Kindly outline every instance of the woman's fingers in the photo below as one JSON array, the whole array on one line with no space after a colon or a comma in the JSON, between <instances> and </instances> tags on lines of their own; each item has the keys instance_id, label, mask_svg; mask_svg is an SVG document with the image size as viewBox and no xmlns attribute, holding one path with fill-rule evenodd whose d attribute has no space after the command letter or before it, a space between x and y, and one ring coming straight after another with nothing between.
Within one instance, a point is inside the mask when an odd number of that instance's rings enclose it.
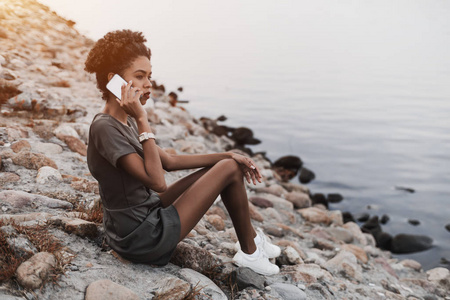
<instances>
[{"instance_id":1,"label":"woman's fingers","mask_svg":"<svg viewBox=\"0 0 450 300\"><path fill-rule=\"evenodd\" d=\"M250 176L249 172L245 171L244 174L245 177L247 182L250 184L251 183Z\"/></svg>"}]
</instances>

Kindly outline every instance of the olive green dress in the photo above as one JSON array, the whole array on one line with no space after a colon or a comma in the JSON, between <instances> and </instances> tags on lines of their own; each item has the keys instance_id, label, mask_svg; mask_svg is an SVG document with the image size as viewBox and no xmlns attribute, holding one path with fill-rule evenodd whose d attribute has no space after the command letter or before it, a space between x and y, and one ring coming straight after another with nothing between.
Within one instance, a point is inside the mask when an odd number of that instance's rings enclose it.
<instances>
[{"instance_id":1,"label":"olive green dress","mask_svg":"<svg viewBox=\"0 0 450 300\"><path fill-rule=\"evenodd\" d=\"M167 264L178 242L180 234L180 221L178 213L173 204L166 208L162 207L158 194L144 186L141 182L117 166L117 162L120 157L134 152L143 157L143 146L139 143L137 126L132 118L128 116L128 127L108 114L99 113L95 116L90 128L87 161L90 172L99 181L100 194L103 206L103 222L108 245L123 257L134 262L162 265Z\"/></svg>"}]
</instances>

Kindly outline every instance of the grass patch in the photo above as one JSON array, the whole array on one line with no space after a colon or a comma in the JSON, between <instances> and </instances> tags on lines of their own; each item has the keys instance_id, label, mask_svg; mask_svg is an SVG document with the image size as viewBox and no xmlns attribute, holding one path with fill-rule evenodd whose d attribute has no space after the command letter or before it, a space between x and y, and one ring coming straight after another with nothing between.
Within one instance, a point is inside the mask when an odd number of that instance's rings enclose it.
<instances>
[{"instance_id":1,"label":"grass patch","mask_svg":"<svg viewBox=\"0 0 450 300\"><path fill-rule=\"evenodd\" d=\"M96 201L93 207L89 208L87 204L78 204L74 210L75 212L79 212L79 218L82 219L99 224L103 222L103 211L101 201Z\"/></svg>"},{"instance_id":2,"label":"grass patch","mask_svg":"<svg viewBox=\"0 0 450 300\"><path fill-rule=\"evenodd\" d=\"M16 231L18 235L24 235L33 245L40 252L48 252L54 254L57 263L53 273L48 281L56 283L60 276L64 274L66 266L70 263L75 256L67 251L68 249L56 238L48 231L48 225L41 225L25 226L11 222L7 224L0 220L0 227L7 225L11 225ZM16 271L20 264L29 258L31 254L24 255L22 256L9 246L7 242L8 235L0 231L0 283L9 283L10 285L19 286L15 279Z\"/></svg>"}]
</instances>

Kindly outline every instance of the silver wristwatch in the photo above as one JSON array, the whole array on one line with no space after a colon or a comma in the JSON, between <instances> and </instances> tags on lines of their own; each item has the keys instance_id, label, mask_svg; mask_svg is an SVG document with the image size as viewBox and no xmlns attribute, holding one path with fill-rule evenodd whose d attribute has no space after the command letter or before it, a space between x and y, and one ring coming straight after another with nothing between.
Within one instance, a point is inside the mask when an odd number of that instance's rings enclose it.
<instances>
[{"instance_id":1,"label":"silver wristwatch","mask_svg":"<svg viewBox=\"0 0 450 300\"><path fill-rule=\"evenodd\" d=\"M149 139L156 139L155 135L152 133L146 132L144 132L139 135L139 142L141 143Z\"/></svg>"}]
</instances>

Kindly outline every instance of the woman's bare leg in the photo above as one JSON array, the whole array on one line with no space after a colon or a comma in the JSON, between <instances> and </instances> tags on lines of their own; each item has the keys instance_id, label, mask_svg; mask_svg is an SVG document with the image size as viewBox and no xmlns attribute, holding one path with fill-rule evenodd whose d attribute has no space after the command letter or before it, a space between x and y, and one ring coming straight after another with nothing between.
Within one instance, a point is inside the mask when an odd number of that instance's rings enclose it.
<instances>
[{"instance_id":1,"label":"woman's bare leg","mask_svg":"<svg viewBox=\"0 0 450 300\"><path fill-rule=\"evenodd\" d=\"M179 197L196 181L207 172L210 168L203 168L180 179L173 183L163 192L159 194L160 199L163 207L167 207L173 203Z\"/></svg>"},{"instance_id":2,"label":"woman's bare leg","mask_svg":"<svg viewBox=\"0 0 450 300\"><path fill-rule=\"evenodd\" d=\"M178 184L170 187L167 191L161 194L162 200L164 204L172 202L177 210L180 217L181 226L180 241L191 231L214 202L220 193L231 218L241 245L241 249L246 253L253 253L256 249L254 238L256 234L251 224L249 214L248 201L243 180L243 174L236 162L230 158L219 162L209 169L202 169L180 180ZM183 187L187 188L183 191Z\"/></svg>"}]
</instances>

